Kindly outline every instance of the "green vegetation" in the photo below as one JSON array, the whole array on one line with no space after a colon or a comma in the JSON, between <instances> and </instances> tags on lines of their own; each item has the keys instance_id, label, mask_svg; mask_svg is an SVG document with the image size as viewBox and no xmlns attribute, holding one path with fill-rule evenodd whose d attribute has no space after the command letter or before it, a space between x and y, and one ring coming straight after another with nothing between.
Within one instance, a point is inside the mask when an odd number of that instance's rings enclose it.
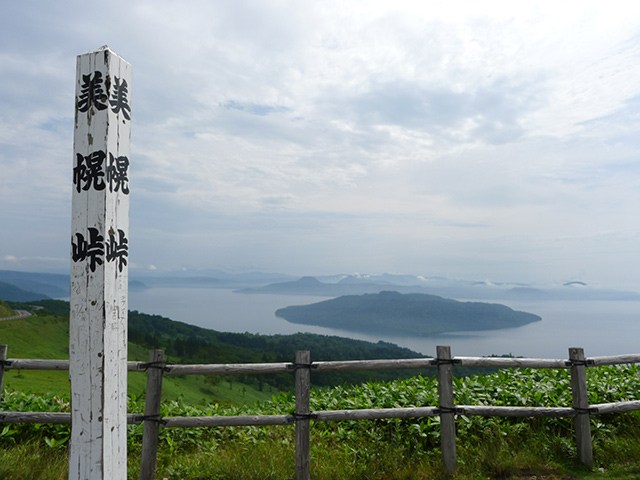
<instances>
[{"instance_id":1,"label":"green vegetation","mask_svg":"<svg viewBox=\"0 0 640 480\"><path fill-rule=\"evenodd\" d=\"M431 335L448 332L498 329L521 326L542 319L538 316L530 313L515 311L505 305L476 302L462 302L433 295L421 294L403 294L393 291L385 291L377 294L349 295L308 305L286 307L276 311L276 315L293 323L312 325L364 332L380 332L409 335Z\"/></svg>"},{"instance_id":2,"label":"green vegetation","mask_svg":"<svg viewBox=\"0 0 640 480\"><path fill-rule=\"evenodd\" d=\"M168 363L180 364L201 363L237 363L292 362L296 351L306 349L312 352L313 360L341 360L387 358L416 358L421 354L384 342L373 343L338 337L307 334L285 335L262 335L218 332L171 320L160 316L131 311L129 315L129 361L147 361L149 349L161 348L165 350ZM69 303L61 300L41 300L27 303L10 302L12 307L32 311L34 315L27 318L0 322L0 343L9 344L8 356L14 358L68 359L68 321ZM211 401L230 402L240 404L264 400L279 391L293 389L293 376L289 374L266 375L165 377L163 392L167 399L183 398L186 402L203 404ZM68 372L37 371L29 372L7 370L5 387L33 393L53 393L65 395L69 392ZM315 376L314 385L327 386L397 378L407 378L421 373L434 374L434 370L425 371L399 371L322 373ZM145 389L145 375L132 373L129 377L129 392L142 396Z\"/></svg>"},{"instance_id":3,"label":"green vegetation","mask_svg":"<svg viewBox=\"0 0 640 480\"><path fill-rule=\"evenodd\" d=\"M293 362L296 350L311 350L313 361L328 360L345 360L387 358L411 358L422 357L419 353L385 342L374 343L340 337L301 333L289 335L263 335L257 334L220 332L170 320L156 315L152 316L133 311L129 315L129 335L130 341L149 348L163 348L173 363L240 363ZM359 383L370 380L388 380L399 377L409 377L419 372L393 371L382 372L338 372L318 374L314 381L316 385L323 386L340 385L344 383ZM279 389L288 389L293 387L293 376L273 374L257 376L242 376L240 381L265 382Z\"/></svg>"},{"instance_id":4,"label":"green vegetation","mask_svg":"<svg viewBox=\"0 0 640 480\"><path fill-rule=\"evenodd\" d=\"M8 345L8 357L13 358L61 359L68 359L68 319L49 315L43 310L36 310L38 314L30 317L0 322L0 342ZM195 404L213 401L241 403L267 399L276 391L267 385L260 391L256 385L237 382L221 381L217 383L208 382L201 376L189 376L187 377L165 377L163 384L163 395L169 399L180 399ZM70 391L69 376L68 371L36 371L6 370L5 375L5 388L24 392L40 394L49 392L57 395L68 396ZM132 372L128 377L128 391L134 395L144 395L146 387L146 375ZM129 359L133 361L148 361L148 349L130 342L129 349Z\"/></svg>"},{"instance_id":5,"label":"green vegetation","mask_svg":"<svg viewBox=\"0 0 640 480\"><path fill-rule=\"evenodd\" d=\"M460 480L493 479L640 479L640 412L591 417L596 468L590 472L577 462L571 419L533 419L457 417L458 472L452 478ZM312 456L311 470L313 479L444 479L440 458L439 417L419 419L336 422L312 422L311 434ZM213 428L161 429L157 478L193 480L234 479L290 479L294 471L294 430L293 426ZM320 336L267 336L216 332L131 311L130 329L137 342L130 342L130 360L147 361L147 347L174 349L174 363L193 363L192 359L231 358L236 362L281 358L289 363L296 349L317 350L330 359L349 344L353 350L342 355L369 355L396 351L388 344L370 344ZM187 416L288 414L294 412L294 398L289 387L280 390L266 380L262 385L252 377L218 377L218 384L199 376L171 377L164 378L162 416ZM457 405L566 406L572 405L568 370L523 370L513 369L453 380ZM0 424L0 478L15 480L42 480L67 479L68 425ZM437 382L432 377L419 376L391 381L364 381L351 385L320 386L335 383L335 379L316 380L321 374L313 372L312 411L346 409L433 406L438 404ZM69 303L49 300L28 304L11 304L12 308L31 309L36 315L27 318L0 322L0 343L8 343L10 358L67 358L68 319L59 315L67 315ZM69 411L68 372L7 371L0 411ZM592 367L586 371L591 404L640 399L640 366ZM128 427L129 478L138 479L143 426ZM129 413L143 413L145 375L129 375Z\"/></svg>"},{"instance_id":6,"label":"green vegetation","mask_svg":"<svg viewBox=\"0 0 640 480\"><path fill-rule=\"evenodd\" d=\"M591 472L577 463L571 419L532 419L457 417L458 472L453 479L508 479L631 479L640 476L640 412L624 414L593 416L591 422L596 466ZM316 479L442 479L439 446L439 423L437 418L339 422L312 422L312 477ZM257 427L161 429L158 478L202 480L207 479L286 479L293 475L294 428L285 427ZM570 406L570 378L566 370L511 370L455 381L456 404ZM62 425L23 425L0 426L0 478L23 479L66 479L66 456L69 427ZM438 405L437 384L433 378L416 377L412 379L312 390L311 410L317 410L427 406ZM640 398L640 366L588 368L590 402L599 403ZM289 393L280 393L270 401L251 406L211 405L197 407L181 401L164 401L162 416L285 414L294 411L294 397ZM2 407L14 411L69 411L68 400L52 395L35 396L17 392L6 392ZM142 426L129 426L129 478L138 478ZM145 404L141 398L131 397L128 411L142 413Z\"/></svg>"},{"instance_id":7,"label":"green vegetation","mask_svg":"<svg viewBox=\"0 0 640 480\"><path fill-rule=\"evenodd\" d=\"M9 317L17 315L17 313L12 310L6 303L1 300L0 301L0 319Z\"/></svg>"},{"instance_id":8,"label":"green vegetation","mask_svg":"<svg viewBox=\"0 0 640 480\"><path fill-rule=\"evenodd\" d=\"M374 343L341 337L310 334L278 335L267 335L221 332L171 320L158 315L150 315L130 310L129 315L129 360L146 361L149 349L165 349L167 361L173 364L293 362L296 350L311 350L313 361L328 360L382 359L422 357L419 353L385 342ZM12 307L34 311L38 317L25 323L16 323L12 329L0 324L0 342L9 344L9 356L23 358L67 358L69 302L60 300L43 300L26 303L11 303ZM294 377L285 373L259 376L221 377L208 377L205 389L210 390L232 382L238 382L259 391L268 391L292 389ZM314 384L320 386L331 386L346 383L360 383L372 380L389 380L397 378L406 378L425 372L400 370L400 371L322 373L316 376ZM31 342L35 334L39 337L37 351L32 352ZM44 328L43 323L48 323L56 332ZM140 389L133 385L135 393L145 388L141 383ZM198 384L204 384L201 376ZM13 338L20 339L15 345ZM426 373L434 374L433 370Z\"/></svg>"}]
</instances>

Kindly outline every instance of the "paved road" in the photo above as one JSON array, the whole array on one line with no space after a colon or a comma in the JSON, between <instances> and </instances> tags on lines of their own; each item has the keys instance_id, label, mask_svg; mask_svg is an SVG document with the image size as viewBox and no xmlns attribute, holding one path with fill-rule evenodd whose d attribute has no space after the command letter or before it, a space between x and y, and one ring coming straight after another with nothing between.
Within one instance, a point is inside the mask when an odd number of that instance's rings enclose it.
<instances>
[{"instance_id":1,"label":"paved road","mask_svg":"<svg viewBox=\"0 0 640 480\"><path fill-rule=\"evenodd\" d=\"M15 311L19 314L16 316L1 318L0 317L0 321L6 320L10 320L15 319L24 318L32 315L32 313L27 311L21 310L17 310Z\"/></svg>"}]
</instances>

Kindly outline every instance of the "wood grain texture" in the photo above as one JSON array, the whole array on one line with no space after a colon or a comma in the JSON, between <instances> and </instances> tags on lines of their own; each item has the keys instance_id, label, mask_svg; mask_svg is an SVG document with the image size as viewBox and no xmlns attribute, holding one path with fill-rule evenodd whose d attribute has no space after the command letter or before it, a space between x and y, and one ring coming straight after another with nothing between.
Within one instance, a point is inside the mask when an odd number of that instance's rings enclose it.
<instances>
[{"instance_id":1,"label":"wood grain texture","mask_svg":"<svg viewBox=\"0 0 640 480\"><path fill-rule=\"evenodd\" d=\"M449 346L437 346L437 359L441 362L438 366L438 377L439 400L441 427L441 446L443 467L445 472L449 474L454 473L457 467L456 436L455 427L455 413L448 413L445 409L454 409L453 377L451 359L451 350Z\"/></svg>"},{"instance_id":2,"label":"wood grain texture","mask_svg":"<svg viewBox=\"0 0 640 480\"><path fill-rule=\"evenodd\" d=\"M585 361L584 352L582 348L569 348L569 358L573 363L571 371L572 405L574 409L578 409L582 412L589 408L589 404L586 377L586 366L581 363ZM591 438L590 417L590 413L581 413L575 416L574 421L575 434L579 460L588 467L592 467L593 461L592 442Z\"/></svg>"},{"instance_id":3,"label":"wood grain texture","mask_svg":"<svg viewBox=\"0 0 640 480\"><path fill-rule=\"evenodd\" d=\"M114 257L109 253L126 251L128 257L129 203L128 184L115 184L121 188L113 188L113 171L119 158L130 158L130 122L127 118L129 111L114 108L116 85L131 84L131 66L106 46L77 58L75 122L73 157L72 221L69 365L71 383L72 427L69 457L69 480L126 479L126 446L127 308L128 270L122 255Z\"/></svg>"},{"instance_id":4,"label":"wood grain texture","mask_svg":"<svg viewBox=\"0 0 640 480\"><path fill-rule=\"evenodd\" d=\"M2 344L1 346L0 344L0 400L2 400L3 389L4 375L5 367L4 363L6 360L8 347L6 344Z\"/></svg>"},{"instance_id":5,"label":"wood grain texture","mask_svg":"<svg viewBox=\"0 0 640 480\"><path fill-rule=\"evenodd\" d=\"M160 414L164 364L164 350L152 350L149 355L149 364L152 366L148 369L145 402L145 420L143 428L143 437L141 455L140 480L155 480L157 461L157 453L159 437L159 420Z\"/></svg>"},{"instance_id":6,"label":"wood grain texture","mask_svg":"<svg viewBox=\"0 0 640 480\"><path fill-rule=\"evenodd\" d=\"M295 464L296 480L310 480L310 416L310 366L311 360L309 351L299 351L296 353L295 390L295 406L296 420L295 443Z\"/></svg>"}]
</instances>

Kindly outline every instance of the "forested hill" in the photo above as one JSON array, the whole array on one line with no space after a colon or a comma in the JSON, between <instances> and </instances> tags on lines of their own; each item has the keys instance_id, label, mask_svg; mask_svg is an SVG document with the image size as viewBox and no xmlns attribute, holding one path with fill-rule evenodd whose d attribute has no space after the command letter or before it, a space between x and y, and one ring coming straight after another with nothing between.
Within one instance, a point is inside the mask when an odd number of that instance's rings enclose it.
<instances>
[{"instance_id":1,"label":"forested hill","mask_svg":"<svg viewBox=\"0 0 640 480\"><path fill-rule=\"evenodd\" d=\"M195 364L232 363L293 362L297 350L310 350L312 361L411 358L424 357L420 353L385 342L374 343L347 338L304 333L289 335L265 335L246 333L219 332L176 321L157 315L150 315L134 311L129 311L129 342L148 349L164 349L169 363ZM404 371L336 372L316 372L313 376L313 384L320 386L332 386L347 383L359 383L370 380L388 380L422 374L426 375L434 373L431 368L428 372ZM41 300L27 303L10 302L11 307L34 311L39 315L49 314L69 318L69 302L58 300ZM261 377L268 383L279 388L287 388L292 381L292 375L276 374ZM34 306L42 307L34 310Z\"/></svg>"},{"instance_id":2,"label":"forested hill","mask_svg":"<svg viewBox=\"0 0 640 480\"><path fill-rule=\"evenodd\" d=\"M375 332L391 334L418 335L431 335L449 332L499 329L517 327L542 319L538 316L530 313L515 311L505 305L475 302L463 302L425 294L403 294L393 291L385 291L377 294L349 295L308 305L286 307L276 311L276 315L293 323L312 325L362 332Z\"/></svg>"}]
</instances>

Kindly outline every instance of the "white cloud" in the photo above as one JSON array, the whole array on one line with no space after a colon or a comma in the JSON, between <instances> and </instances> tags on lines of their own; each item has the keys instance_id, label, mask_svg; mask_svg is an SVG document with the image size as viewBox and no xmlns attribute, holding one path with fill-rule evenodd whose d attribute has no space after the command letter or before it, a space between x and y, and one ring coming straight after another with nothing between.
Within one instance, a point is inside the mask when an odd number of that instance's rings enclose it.
<instances>
[{"instance_id":1,"label":"white cloud","mask_svg":"<svg viewBox=\"0 0 640 480\"><path fill-rule=\"evenodd\" d=\"M0 243L17 258L37 257L63 258L68 254L75 56L106 43L133 64L132 100L133 116L131 183L131 263L162 269L184 265L254 265L277 270L369 271L408 270L429 276L439 271L500 280L494 271L534 277L555 276L554 270L586 271L609 278L634 276L629 267L638 256L631 246L639 231L634 208L638 201L638 99L640 95L640 7L624 2L392 2L318 2L311 5L292 1L236 3L189 1L187 7L164 1L128 3L118 0L100 8L101 22L86 22L97 14L95 5L64 1L33 7L16 2L6 7L0 26L11 40L0 46L0 204Z\"/></svg>"}]
</instances>

